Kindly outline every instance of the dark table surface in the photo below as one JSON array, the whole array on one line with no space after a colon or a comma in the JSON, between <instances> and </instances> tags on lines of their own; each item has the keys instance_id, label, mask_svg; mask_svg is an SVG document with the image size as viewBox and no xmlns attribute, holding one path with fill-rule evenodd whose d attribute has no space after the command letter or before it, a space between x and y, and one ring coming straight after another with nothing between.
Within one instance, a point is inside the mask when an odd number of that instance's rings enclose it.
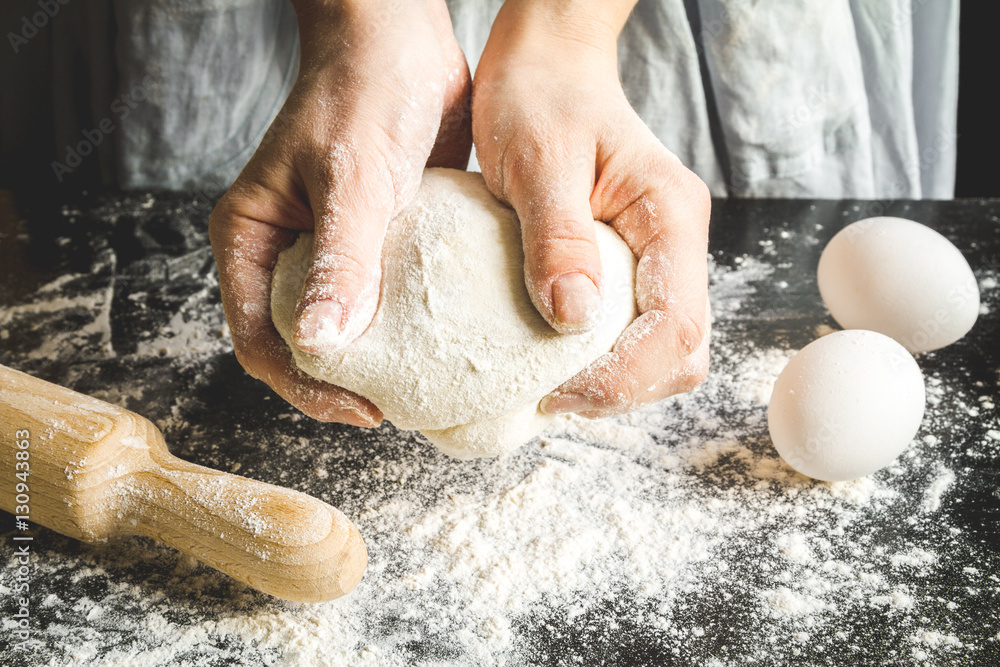
<instances>
[{"instance_id":1,"label":"dark table surface","mask_svg":"<svg viewBox=\"0 0 1000 667\"><path fill-rule=\"evenodd\" d=\"M860 514L827 550L862 548L915 558L931 554L919 567L877 566L883 593L904 592L899 604L851 601L858 587L819 594L824 611L785 618L762 612L760 591L792 586L770 569L780 555L763 553L768 537L735 536L713 556L729 569L699 584L701 593L669 598L673 632L654 625L650 599L639 604L627 589L573 617L541 602L529 617L508 618L513 638L499 654L463 655L463 645L396 611L379 615L360 601L378 591L363 585L348 597L373 616L357 633L371 649L369 664L660 664L676 661L704 664L782 663L835 664L1000 664L1000 441L996 402L1000 402L1000 289L1000 200L864 202L791 200L715 201L711 238L716 278L749 262L768 268L732 309L719 312L728 295L717 299L714 378L726 375L732 349L796 350L817 336L817 327L834 326L818 297L814 271L822 246L839 229L856 219L883 214L915 219L941 232L959 247L980 279L984 306L975 329L961 342L918 360L936 393L911 458L873 479L893 500L873 504L879 516ZM0 195L0 363L127 407L157 422L175 454L195 462L309 492L359 518L379 503L413 494L431 508L435 496L492 484L502 475L526 476L546 455L537 442L501 464L449 462L413 436L384 425L374 433L302 419L263 385L247 377L231 354L205 225L213 202L191 194L89 194L66 200ZM323 664L322 652L302 653L268 641L265 629L244 636L208 625L211 619L314 614L257 593L144 538L127 538L113 546L84 545L36 527L30 652L13 650L9 588L14 569L13 517L0 512L0 556L4 577L2 665L129 664L124 656L140 654L132 664ZM756 493L730 460L705 470L682 466L710 508L715 493ZM370 587L389 580L400 539L382 523L359 520L371 553ZM751 459L772 462L760 405L731 410L720 404L720 421L740 420ZM270 444L291 437L320 442L328 464L319 480L314 473L317 451L289 446L277 454ZM788 494L793 486L823 495L826 488L797 477L760 493ZM938 508L920 510L937 478L948 483ZM713 421L690 436L710 443L721 427ZM398 601L400 608L428 606L434 596ZM799 522L803 535L819 545L818 527ZM183 585L199 578L199 589Z\"/></svg>"}]
</instances>

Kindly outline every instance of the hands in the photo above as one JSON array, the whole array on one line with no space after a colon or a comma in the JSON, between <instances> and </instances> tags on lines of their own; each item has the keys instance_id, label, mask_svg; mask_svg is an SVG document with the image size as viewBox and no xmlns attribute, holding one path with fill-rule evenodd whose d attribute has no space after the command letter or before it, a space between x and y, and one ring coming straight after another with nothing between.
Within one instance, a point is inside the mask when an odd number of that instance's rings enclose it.
<instances>
[{"instance_id":1,"label":"hands","mask_svg":"<svg viewBox=\"0 0 1000 667\"><path fill-rule=\"evenodd\" d=\"M371 427L382 419L379 410L363 397L303 375L270 321L270 277L278 255L302 230L316 232L313 263L296 310L295 345L314 354L346 345L368 327L378 304L382 245L387 224L415 194L424 165L465 168L473 134L485 178L493 194L515 208L522 222L527 287L537 309L555 329L565 333L583 332L594 325L603 282L591 219L610 223L639 257L636 296L641 315L622 335L614 350L548 396L542 408L550 412L578 412L590 417L619 413L692 388L704 379L708 365L707 232L710 202L706 186L662 146L631 109L618 82L615 43L632 1L558 4L507 0L496 21L476 74L474 127L469 126L470 71L454 38L444 0L397 1L295 0L302 46L301 71L294 88L251 161L211 215L210 234L219 269L223 301L237 357L251 375L268 383L281 396L313 418Z\"/></svg>"},{"instance_id":2,"label":"hands","mask_svg":"<svg viewBox=\"0 0 1000 667\"><path fill-rule=\"evenodd\" d=\"M513 207L521 218L527 289L537 309L555 329L565 333L585 331L594 325L603 281L591 220L609 222L639 258L636 300L641 315L621 336L614 349L547 397L541 407L548 412L578 412L590 418L620 413L693 388L704 380L708 367L707 230L711 202L707 187L655 138L627 103L617 75L616 38L633 3L593 2L587 7L507 0L496 20L476 73L473 97L473 135L482 172L493 194Z\"/></svg>"},{"instance_id":3,"label":"hands","mask_svg":"<svg viewBox=\"0 0 1000 667\"><path fill-rule=\"evenodd\" d=\"M268 383L277 393L312 418L364 426L375 426L383 416L373 404L358 395L305 376L293 365L290 352L272 324L270 308L271 274L279 253L293 241L297 231L315 231L313 263L296 310L295 342L301 349L315 353L344 346L368 327L377 307L381 274L381 251L387 224L416 193L424 166L466 167L471 146L468 106L471 85L468 67L454 36L444 0L364 1L296 0L302 52L299 77L289 97L252 159L212 213L209 231L219 270L222 298L237 357L249 374Z\"/></svg>"}]
</instances>

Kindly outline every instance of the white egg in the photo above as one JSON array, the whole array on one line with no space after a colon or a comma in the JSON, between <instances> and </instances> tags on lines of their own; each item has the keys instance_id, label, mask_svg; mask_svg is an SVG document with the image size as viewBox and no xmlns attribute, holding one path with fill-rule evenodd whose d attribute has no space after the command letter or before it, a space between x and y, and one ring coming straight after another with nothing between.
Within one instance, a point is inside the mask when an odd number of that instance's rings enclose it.
<instances>
[{"instance_id":1,"label":"white egg","mask_svg":"<svg viewBox=\"0 0 1000 667\"><path fill-rule=\"evenodd\" d=\"M769 429L773 444L786 463L804 475L824 481L850 480L867 475L891 463L913 439L921 422L925 405L925 391L921 371L910 353L891 338L871 331L850 330L833 333L812 342L797 353L789 362L776 381L768 410Z\"/></svg>"},{"instance_id":2,"label":"white egg","mask_svg":"<svg viewBox=\"0 0 1000 667\"><path fill-rule=\"evenodd\" d=\"M945 237L928 227L913 221L895 217L873 217L853 223L836 234L823 251L817 271L818 285L823 300L833 317L844 329L867 329L888 335L914 353L938 349L959 340L970 330L978 317L980 298L977 282L969 264L958 249Z\"/></svg>"}]
</instances>

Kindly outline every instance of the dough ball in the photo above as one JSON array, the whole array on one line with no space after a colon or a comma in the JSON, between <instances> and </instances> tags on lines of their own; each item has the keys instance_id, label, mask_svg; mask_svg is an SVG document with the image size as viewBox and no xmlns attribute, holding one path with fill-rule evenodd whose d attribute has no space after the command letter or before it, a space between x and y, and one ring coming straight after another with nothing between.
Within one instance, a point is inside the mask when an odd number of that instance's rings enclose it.
<instances>
[{"instance_id":1,"label":"dough ball","mask_svg":"<svg viewBox=\"0 0 1000 667\"><path fill-rule=\"evenodd\" d=\"M890 336L913 353L935 350L959 340L972 328L979 314L980 297L977 283L969 264L958 249L941 234L914 221L891 217L875 217L853 223L834 236L822 253L818 268L818 284L823 301L837 322L846 329L868 329Z\"/></svg>"},{"instance_id":2,"label":"dough ball","mask_svg":"<svg viewBox=\"0 0 1000 667\"><path fill-rule=\"evenodd\" d=\"M913 439L921 422L925 405L925 395L922 374L910 353L891 338L871 331L851 330L832 333L810 343L791 359L776 381L769 407L768 420L772 442L785 462L800 473L819 480L831 481L850 480L867 475L891 463Z\"/></svg>"},{"instance_id":3,"label":"dough ball","mask_svg":"<svg viewBox=\"0 0 1000 667\"><path fill-rule=\"evenodd\" d=\"M620 334L637 315L634 292L636 262L629 248L608 225L594 222L604 271L602 318L595 330L579 335L562 335L552 329L531 304L524 282L524 260L518 217L489 193L480 174L446 169L427 169L416 199L389 224L384 247L382 289L376 314L367 330L345 348L327 355L310 355L292 346L293 313L312 256L312 235L304 234L279 257L272 285L272 315L276 327L291 349L296 365L308 374L369 398L398 428L418 430L448 454L461 458L496 456L517 447L541 432L552 418L537 409L540 399L611 349Z\"/></svg>"}]
</instances>

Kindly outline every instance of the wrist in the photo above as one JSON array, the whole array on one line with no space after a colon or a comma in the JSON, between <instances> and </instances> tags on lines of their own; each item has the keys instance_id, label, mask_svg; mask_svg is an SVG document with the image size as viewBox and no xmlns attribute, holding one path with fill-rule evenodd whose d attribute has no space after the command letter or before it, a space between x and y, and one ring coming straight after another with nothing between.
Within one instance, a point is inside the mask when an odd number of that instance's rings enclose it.
<instances>
[{"instance_id":1,"label":"wrist","mask_svg":"<svg viewBox=\"0 0 1000 667\"><path fill-rule=\"evenodd\" d=\"M289 0L296 14L303 50L311 49L313 45L329 40L330 34L355 32L370 35L395 24L405 25L418 17L429 18L444 11L444 16L448 16L445 0L407 0L403 2L396 0ZM344 37L350 41L354 41L354 37Z\"/></svg>"},{"instance_id":2,"label":"wrist","mask_svg":"<svg viewBox=\"0 0 1000 667\"><path fill-rule=\"evenodd\" d=\"M585 67L591 72L603 70L617 78L617 38L635 2L631 0L506 0L494 22L479 65L486 73L494 64L502 67L514 58L522 62L533 61L547 69L562 63Z\"/></svg>"},{"instance_id":3,"label":"wrist","mask_svg":"<svg viewBox=\"0 0 1000 667\"><path fill-rule=\"evenodd\" d=\"M637 0L506 0L497 18L503 29L514 35L540 40L563 41L570 45L585 46L605 52L614 52L618 36Z\"/></svg>"}]
</instances>

